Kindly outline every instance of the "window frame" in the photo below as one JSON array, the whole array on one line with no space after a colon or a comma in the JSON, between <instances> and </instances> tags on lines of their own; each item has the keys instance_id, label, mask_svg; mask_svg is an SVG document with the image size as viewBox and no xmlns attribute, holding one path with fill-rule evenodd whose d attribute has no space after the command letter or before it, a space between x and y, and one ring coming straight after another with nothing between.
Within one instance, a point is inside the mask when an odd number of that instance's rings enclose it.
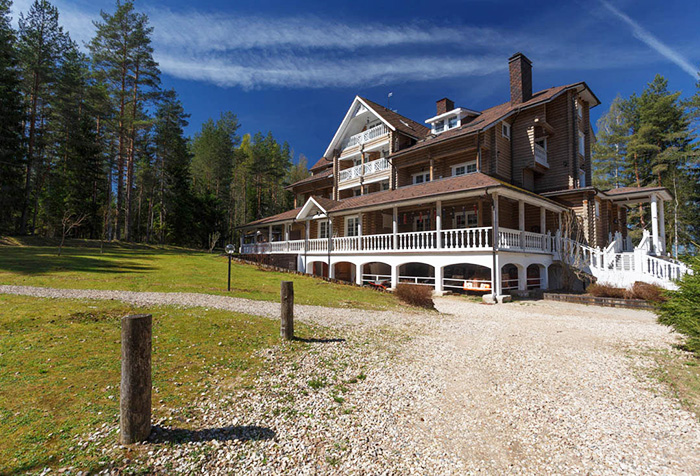
<instances>
[{"instance_id":1,"label":"window frame","mask_svg":"<svg viewBox=\"0 0 700 476\"><path fill-rule=\"evenodd\" d=\"M344 223L345 227L345 234L344 236L348 237L352 237L359 236L359 215L351 215L345 217ZM352 234L350 233L351 227L351 222L354 222L353 230Z\"/></svg>"},{"instance_id":2,"label":"window frame","mask_svg":"<svg viewBox=\"0 0 700 476\"><path fill-rule=\"evenodd\" d=\"M330 223L328 219L324 219L326 220L319 220L318 222L317 233L317 238L321 239L325 238L329 238L329 232L330 228L329 227ZM323 232L322 231L324 228L325 230L325 237Z\"/></svg>"},{"instance_id":3,"label":"window frame","mask_svg":"<svg viewBox=\"0 0 700 476\"><path fill-rule=\"evenodd\" d=\"M419 214L418 216L414 216L413 219L413 232L431 231L430 229L426 229L425 227L425 223L429 220L430 216L430 212L426 212L423 214ZM422 224L423 229L419 231L418 227L419 219Z\"/></svg>"},{"instance_id":4,"label":"window frame","mask_svg":"<svg viewBox=\"0 0 700 476\"><path fill-rule=\"evenodd\" d=\"M584 169L583 168L579 168L578 178L579 180L579 188L583 188L586 187L586 173Z\"/></svg>"},{"instance_id":5,"label":"window frame","mask_svg":"<svg viewBox=\"0 0 700 476\"><path fill-rule=\"evenodd\" d=\"M585 151L586 147L585 146L585 136L584 132L579 130L578 133L578 154L585 157Z\"/></svg>"},{"instance_id":6,"label":"window frame","mask_svg":"<svg viewBox=\"0 0 700 476\"><path fill-rule=\"evenodd\" d=\"M430 182L430 172L421 172L413 174L412 175L412 184L415 185ZM422 182L418 182L417 183L416 178L420 176L424 177L423 178Z\"/></svg>"},{"instance_id":7,"label":"window frame","mask_svg":"<svg viewBox=\"0 0 700 476\"><path fill-rule=\"evenodd\" d=\"M476 212L472 210L467 210L463 211L455 212L453 219L453 229L459 229L478 228L478 216ZM463 217L464 221L464 226L463 228L458 225L458 218ZM474 218L474 222L471 226L468 219L473 216Z\"/></svg>"},{"instance_id":8,"label":"window frame","mask_svg":"<svg viewBox=\"0 0 700 476\"><path fill-rule=\"evenodd\" d=\"M466 175L477 172L476 165L476 160L471 160L473 161L468 161L451 166L451 177ZM461 174L456 174L456 169L464 167L465 171ZM474 167L472 171L468 171L470 167Z\"/></svg>"},{"instance_id":9,"label":"window frame","mask_svg":"<svg viewBox=\"0 0 700 476\"><path fill-rule=\"evenodd\" d=\"M443 132L447 130L446 126L446 122L445 119L440 119L442 120L436 121L433 124L433 132L435 133L439 133ZM438 130L438 124L440 124L440 128Z\"/></svg>"},{"instance_id":10,"label":"window frame","mask_svg":"<svg viewBox=\"0 0 700 476\"><path fill-rule=\"evenodd\" d=\"M511 139L511 135L512 129L510 124L506 122L502 122L502 136L508 139L509 140Z\"/></svg>"}]
</instances>

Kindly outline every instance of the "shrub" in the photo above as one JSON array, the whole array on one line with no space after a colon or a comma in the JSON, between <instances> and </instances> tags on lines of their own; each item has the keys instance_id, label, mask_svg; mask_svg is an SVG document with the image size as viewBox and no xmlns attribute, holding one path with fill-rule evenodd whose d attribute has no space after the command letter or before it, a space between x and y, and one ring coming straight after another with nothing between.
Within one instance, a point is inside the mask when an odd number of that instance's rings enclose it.
<instances>
[{"instance_id":1,"label":"shrub","mask_svg":"<svg viewBox=\"0 0 700 476\"><path fill-rule=\"evenodd\" d=\"M649 302L660 303L665 302L667 299L664 289L660 286L639 281L636 281L633 285L625 294L625 297L629 299L641 299Z\"/></svg>"},{"instance_id":2,"label":"shrub","mask_svg":"<svg viewBox=\"0 0 700 476\"><path fill-rule=\"evenodd\" d=\"M432 297L433 288L429 286L406 284L398 284L396 288L396 294L399 299L407 304L428 309L434 309L434 303Z\"/></svg>"},{"instance_id":3,"label":"shrub","mask_svg":"<svg viewBox=\"0 0 700 476\"><path fill-rule=\"evenodd\" d=\"M686 347L687 349L700 355L700 257L693 257L691 264L694 274L685 274L678 283L679 290L667 292L668 300L662 304L657 312L659 316L659 322L672 327L676 331L687 336Z\"/></svg>"},{"instance_id":4,"label":"shrub","mask_svg":"<svg viewBox=\"0 0 700 476\"><path fill-rule=\"evenodd\" d=\"M625 288L619 288L606 284L602 284L594 283L589 285L586 291L593 296L598 297L625 298L626 292Z\"/></svg>"}]
</instances>

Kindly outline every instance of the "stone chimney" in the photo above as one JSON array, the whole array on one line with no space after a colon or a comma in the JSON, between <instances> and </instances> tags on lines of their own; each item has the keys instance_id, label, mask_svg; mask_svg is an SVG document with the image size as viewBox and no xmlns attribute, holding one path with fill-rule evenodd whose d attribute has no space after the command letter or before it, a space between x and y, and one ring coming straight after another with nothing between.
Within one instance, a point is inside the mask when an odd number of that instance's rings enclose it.
<instances>
[{"instance_id":1,"label":"stone chimney","mask_svg":"<svg viewBox=\"0 0 700 476\"><path fill-rule=\"evenodd\" d=\"M441 99L436 102L437 108L437 115L440 115L445 113L454 109L454 102L451 100L447 98L442 98L444 99Z\"/></svg>"},{"instance_id":2,"label":"stone chimney","mask_svg":"<svg viewBox=\"0 0 700 476\"><path fill-rule=\"evenodd\" d=\"M515 53L509 60L510 82L511 104L514 105L525 102L532 98L532 63L526 56L521 53Z\"/></svg>"}]
</instances>

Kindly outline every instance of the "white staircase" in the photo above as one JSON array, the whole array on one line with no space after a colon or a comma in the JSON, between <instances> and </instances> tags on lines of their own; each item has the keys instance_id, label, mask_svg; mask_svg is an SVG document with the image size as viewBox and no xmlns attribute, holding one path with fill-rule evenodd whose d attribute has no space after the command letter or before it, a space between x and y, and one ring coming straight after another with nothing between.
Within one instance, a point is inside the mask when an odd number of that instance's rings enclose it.
<instances>
[{"instance_id":1,"label":"white staircase","mask_svg":"<svg viewBox=\"0 0 700 476\"><path fill-rule=\"evenodd\" d=\"M595 248L564 238L559 235L555 238L559 244L557 248L561 260L595 277L599 282L625 288L630 286L637 281L641 281L661 286L668 289L673 289L677 288L675 281L685 274L693 272L685 264L667 257L659 257L651 254L651 237L645 229L641 243L634 249L629 240L623 241L622 236L619 232L612 237L610 243L605 249Z\"/></svg>"}]
</instances>

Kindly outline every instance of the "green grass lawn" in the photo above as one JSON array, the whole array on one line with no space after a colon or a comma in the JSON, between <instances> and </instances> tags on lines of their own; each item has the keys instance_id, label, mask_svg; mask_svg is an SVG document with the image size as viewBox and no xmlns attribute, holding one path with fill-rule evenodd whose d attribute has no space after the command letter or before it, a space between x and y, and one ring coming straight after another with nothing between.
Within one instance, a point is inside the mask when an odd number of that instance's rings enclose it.
<instances>
[{"instance_id":1,"label":"green grass lawn","mask_svg":"<svg viewBox=\"0 0 700 476\"><path fill-rule=\"evenodd\" d=\"M172 408L186 414L189 402L211 385L249 386L261 364L258 350L275 345L279 340L279 323L273 320L215 310L160 307L153 309L135 308L122 303L99 301L55 300L18 296L0 295L0 435L0 474L12 474L50 467L74 466L81 469L95 470L101 467L105 457L92 447L79 448L76 436L96 431L105 423L114 425L118 422L120 365L120 317L136 312L151 312L153 316L153 387L154 421L169 414ZM297 335L304 337L322 337L323 330L297 324ZM284 345L285 351L294 352L306 349L304 341Z\"/></svg>"},{"instance_id":2,"label":"green grass lawn","mask_svg":"<svg viewBox=\"0 0 700 476\"><path fill-rule=\"evenodd\" d=\"M69 288L113 290L176 292L190 292L229 295L259 300L279 301L280 280L294 280L295 303L340 307L353 307L367 309L390 309L399 306L393 295L355 287L335 284L309 277L262 270L253 265L232 264L232 292L227 294L227 258L219 255L179 248L112 243L105 244L104 253L100 253L99 242L83 240L70 240L64 248L62 256L57 256L57 242L34 238L0 239L0 284Z\"/></svg>"}]
</instances>

